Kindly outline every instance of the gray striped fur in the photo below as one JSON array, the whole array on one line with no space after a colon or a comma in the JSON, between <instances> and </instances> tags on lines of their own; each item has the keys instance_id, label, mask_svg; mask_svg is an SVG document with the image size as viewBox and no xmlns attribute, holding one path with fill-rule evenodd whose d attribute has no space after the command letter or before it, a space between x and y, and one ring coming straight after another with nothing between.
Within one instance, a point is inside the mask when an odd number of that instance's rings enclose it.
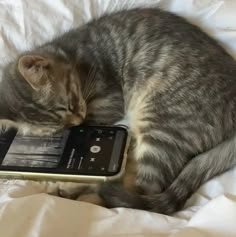
<instances>
[{"instance_id":1,"label":"gray striped fur","mask_svg":"<svg viewBox=\"0 0 236 237\"><path fill-rule=\"evenodd\" d=\"M202 183L234 166L236 161L235 153L236 99L236 64L233 58L216 42L198 28L180 17L157 9L134 9L106 15L79 28L70 31L48 43L22 55L13 63L6 67L0 91L1 103L1 119L29 131L35 128L38 134L50 133L69 125L82 123L99 124L113 124L124 117L128 118L135 145L133 152L137 167L136 185L140 188L140 193L130 192L116 184L101 185L99 193L108 207L125 206L170 214L180 209L191 195Z\"/></svg>"}]
</instances>

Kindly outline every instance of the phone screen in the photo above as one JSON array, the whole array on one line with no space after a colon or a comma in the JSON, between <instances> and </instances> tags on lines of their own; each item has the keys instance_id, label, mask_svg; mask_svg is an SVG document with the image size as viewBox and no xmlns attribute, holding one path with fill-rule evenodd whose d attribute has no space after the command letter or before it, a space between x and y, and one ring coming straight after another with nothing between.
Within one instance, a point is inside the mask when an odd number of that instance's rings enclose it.
<instances>
[{"instance_id":1,"label":"phone screen","mask_svg":"<svg viewBox=\"0 0 236 237\"><path fill-rule=\"evenodd\" d=\"M50 137L22 136L18 134L16 130L10 130L0 136L0 170L30 172L40 172L66 174L83 175L110 176L117 174L120 171L124 153L127 137L127 130L121 127L83 126L78 126L65 130L62 134Z\"/></svg>"}]
</instances>

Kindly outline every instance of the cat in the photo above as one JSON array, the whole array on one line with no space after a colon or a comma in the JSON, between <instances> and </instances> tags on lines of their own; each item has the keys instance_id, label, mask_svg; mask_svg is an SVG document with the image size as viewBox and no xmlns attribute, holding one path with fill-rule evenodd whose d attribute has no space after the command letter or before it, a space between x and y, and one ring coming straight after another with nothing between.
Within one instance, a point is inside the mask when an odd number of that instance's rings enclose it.
<instances>
[{"instance_id":1,"label":"cat","mask_svg":"<svg viewBox=\"0 0 236 237\"><path fill-rule=\"evenodd\" d=\"M59 131L66 127L83 123L88 124L111 125L126 117L133 142L130 159L136 177L129 179L131 190L126 189L120 182L103 184L86 193L96 192L105 207L127 207L141 209L166 214L171 214L181 209L189 198L204 182L236 165L236 139L235 135L236 117L236 62L219 44L200 29L179 16L156 8L137 8L104 15L76 29L73 29L45 44L19 55L17 59L5 67L0 89L0 118L2 126L15 126L24 134L32 133L38 135L51 134Z\"/></svg>"}]
</instances>

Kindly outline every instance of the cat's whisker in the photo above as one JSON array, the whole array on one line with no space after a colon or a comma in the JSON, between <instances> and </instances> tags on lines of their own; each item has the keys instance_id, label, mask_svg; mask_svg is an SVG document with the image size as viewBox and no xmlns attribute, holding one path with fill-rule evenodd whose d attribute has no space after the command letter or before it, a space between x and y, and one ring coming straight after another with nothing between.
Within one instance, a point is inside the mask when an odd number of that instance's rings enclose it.
<instances>
[{"instance_id":1,"label":"cat's whisker","mask_svg":"<svg viewBox=\"0 0 236 237\"><path fill-rule=\"evenodd\" d=\"M90 84L90 80L89 79L94 66L94 65L93 63L90 67L87 77L85 83L82 93L83 93L85 99L86 99L88 92L89 94L89 89L87 89L91 86L89 86Z\"/></svg>"},{"instance_id":2,"label":"cat's whisker","mask_svg":"<svg viewBox=\"0 0 236 237\"><path fill-rule=\"evenodd\" d=\"M84 98L86 101L95 93L93 89L94 85L95 87L96 79L95 81L97 70L95 64L93 64L90 69L89 72L88 76L87 77L85 86L84 90L83 94L84 92Z\"/></svg>"}]
</instances>

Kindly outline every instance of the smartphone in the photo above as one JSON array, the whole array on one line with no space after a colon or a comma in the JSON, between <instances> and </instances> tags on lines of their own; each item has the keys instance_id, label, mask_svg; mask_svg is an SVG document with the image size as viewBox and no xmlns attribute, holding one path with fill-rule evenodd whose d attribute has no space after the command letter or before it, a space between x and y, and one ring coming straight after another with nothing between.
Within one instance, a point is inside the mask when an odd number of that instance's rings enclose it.
<instances>
[{"instance_id":1,"label":"smartphone","mask_svg":"<svg viewBox=\"0 0 236 237\"><path fill-rule=\"evenodd\" d=\"M127 128L120 126L76 126L65 130L62 134L50 137L23 136L19 135L15 129L11 129L0 135L0 178L13 178L22 179L45 180L67 181L74 182L101 182L120 179L124 173L129 139Z\"/></svg>"}]
</instances>

